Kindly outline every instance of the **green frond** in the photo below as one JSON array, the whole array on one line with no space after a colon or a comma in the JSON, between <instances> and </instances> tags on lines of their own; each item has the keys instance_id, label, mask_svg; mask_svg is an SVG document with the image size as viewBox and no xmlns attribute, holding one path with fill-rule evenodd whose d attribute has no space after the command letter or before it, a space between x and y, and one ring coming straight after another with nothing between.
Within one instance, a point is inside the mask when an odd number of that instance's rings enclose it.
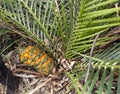
<instances>
[{"instance_id":1,"label":"green frond","mask_svg":"<svg viewBox=\"0 0 120 94\"><path fill-rule=\"evenodd\" d=\"M117 94L119 94L120 92L120 88L119 90L120 86L120 71L119 69L118 75L119 75L117 88Z\"/></svg>"},{"instance_id":2,"label":"green frond","mask_svg":"<svg viewBox=\"0 0 120 94\"><path fill-rule=\"evenodd\" d=\"M47 2L36 0L14 0L14 2L10 3L10 4L3 1L2 5L1 6L0 10L4 12L4 16L10 21L8 22L11 22L16 25L25 32L26 32L28 36L33 38L38 44L43 46L50 52L51 52L47 46L45 44L43 40L47 38L49 41L51 45L53 45L53 41L51 32L49 31L52 30L53 30L53 23L54 25L52 18L53 20L52 14L53 16L52 12L53 1L47 1Z\"/></svg>"},{"instance_id":3,"label":"green frond","mask_svg":"<svg viewBox=\"0 0 120 94\"><path fill-rule=\"evenodd\" d=\"M74 86L72 87L75 87L75 88L78 93L78 94L82 94L82 92L78 89L80 88L76 87L78 80L77 82L78 79L74 78L74 76L73 76L69 73L66 74L71 78L71 79Z\"/></svg>"},{"instance_id":4,"label":"green frond","mask_svg":"<svg viewBox=\"0 0 120 94\"><path fill-rule=\"evenodd\" d=\"M55 51L57 47L55 46L57 45L56 38L58 39L62 39L61 44L62 44L64 49L66 49L67 44L66 43L69 38L70 35L76 19L79 9L79 4L80 4L79 0L74 1L70 0L66 1L62 0L58 2L56 2L53 0L46 1L42 0L14 0L14 2L8 3L7 0L5 2L4 0L2 4L0 7L0 15L3 15L4 17L1 16L1 17L6 19L13 24L14 24L19 28L23 30L27 35L33 39L39 44L43 46L47 49L48 52L52 53L52 52L54 48ZM48 39L51 47L53 48L51 51L51 48L47 47L44 42L44 39Z\"/></svg>"},{"instance_id":5,"label":"green frond","mask_svg":"<svg viewBox=\"0 0 120 94\"><path fill-rule=\"evenodd\" d=\"M61 39L62 40L61 43L63 47L63 50L65 50L67 45L66 43L69 39L70 35L72 31L72 29L75 23L75 21L79 12L80 0L66 0L68 1L63 0L59 0L58 2L54 4L55 13L54 11L55 19L54 17L55 21L56 19L55 30L57 34L57 37Z\"/></svg>"},{"instance_id":6,"label":"green frond","mask_svg":"<svg viewBox=\"0 0 120 94\"><path fill-rule=\"evenodd\" d=\"M104 93L107 94L111 94L112 90L113 85L114 74L117 70L119 78L117 84L117 94L120 94L120 65L120 44L113 45L113 47L111 47L105 50L103 50L97 53L95 53L94 57L90 57L89 55L83 53L89 50L92 46L94 41L94 37L99 34L99 35L107 31L112 27L114 27L120 25L120 17L116 14L120 11L120 7L114 7L114 4L118 2L118 0L66 0L61 0L57 2L54 0L10 0L3 0L0 6L0 21L2 18L2 21L7 22L8 20L8 24L13 24L9 26L16 26L17 29L20 29L20 33L25 33L29 37L35 40L38 44L44 46L42 47L51 54L53 55L54 54L52 53L60 55L57 52L59 49L63 51L63 56L65 53L65 58L70 59L74 59L79 57L83 57L82 62L75 66L75 69L74 69L67 73L67 74L70 78L73 85L73 86L79 94L84 94L86 91L86 94L90 94L95 93L100 94ZM88 60L92 58L92 65L89 76L87 81L84 85L83 83L83 88L79 89L78 85L79 81L84 81L85 75L88 65ZM105 43L114 37L100 37L95 44L95 46L98 46ZM3 49L0 53L1 54L12 45L16 42L20 40L19 39L12 42ZM10 31L0 29L0 36ZM48 46L44 43L45 39L47 39L48 40L50 45ZM60 48L58 47L60 44ZM75 77L73 76L76 75Z\"/></svg>"},{"instance_id":7,"label":"green frond","mask_svg":"<svg viewBox=\"0 0 120 94\"><path fill-rule=\"evenodd\" d=\"M1 36L11 31L3 29L0 28L0 36Z\"/></svg>"},{"instance_id":8,"label":"green frond","mask_svg":"<svg viewBox=\"0 0 120 94\"><path fill-rule=\"evenodd\" d=\"M92 67L91 67L89 76L87 81L83 86L84 90L82 91L79 88L79 92L83 92L82 94L84 94L84 92L88 92L87 93L87 94L91 94L94 90L96 92L94 93L101 94L103 93L108 94L113 94L113 92L117 91L117 93L115 94L119 94L120 93L119 89L120 85L120 80L118 79L117 83L116 81L117 87L114 83L113 79L116 75L115 76L115 72L117 72L119 77L120 77L120 65L119 67L120 63L120 44L118 43L117 43L113 45L112 46L105 50L100 51L95 54L94 57L92 57L82 54L78 54L80 55L84 58L82 63L78 65L76 65L77 71L77 74L81 73L81 71L86 72L88 65L88 61L91 57L92 61ZM85 75L81 75L82 77L78 78L80 77L76 76L76 78L70 78L73 79L77 79L83 81ZM74 71L69 74L71 75L75 75L76 73L76 71L75 73ZM112 87L116 88L116 90L112 90ZM83 69L79 71L78 70L78 69ZM73 70L75 70L74 68Z\"/></svg>"},{"instance_id":9,"label":"green frond","mask_svg":"<svg viewBox=\"0 0 120 94\"><path fill-rule=\"evenodd\" d=\"M117 0L109 0L105 1L103 0L101 1L97 0L93 0L90 2L86 1L88 0L83 0L82 2L81 0L80 11L80 12L78 16L75 24L72 30L73 30L70 36L70 37L66 51L66 57L71 59L76 58L79 56L75 54L75 52L78 53L84 52L89 49L92 45L92 42L81 44L81 40L82 42L86 41L86 36L87 38L87 40L92 41L97 34L101 34L101 33L106 31L108 29L112 27L120 25L120 17L116 15L118 14L115 12L120 11L120 9L119 7L117 8L114 7L114 4L117 3ZM100 45L99 41L97 41L96 46ZM108 40L104 40L103 43L104 43ZM87 45L89 46L84 46ZM99 39L100 41L100 38Z\"/></svg>"}]
</instances>

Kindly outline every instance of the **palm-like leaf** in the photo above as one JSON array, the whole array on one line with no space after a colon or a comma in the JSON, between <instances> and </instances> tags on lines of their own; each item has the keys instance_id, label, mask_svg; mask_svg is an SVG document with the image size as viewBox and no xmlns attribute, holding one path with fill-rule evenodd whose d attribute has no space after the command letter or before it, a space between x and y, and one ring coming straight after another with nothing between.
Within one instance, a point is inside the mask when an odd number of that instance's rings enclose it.
<instances>
[{"instance_id":1,"label":"palm-like leaf","mask_svg":"<svg viewBox=\"0 0 120 94\"><path fill-rule=\"evenodd\" d=\"M56 23L51 19L53 19L52 14L53 16L52 12L53 1L47 1L47 2L36 0L14 0L16 1L9 3L11 4L4 2L3 3L3 8L1 8L2 12L4 9L4 16L6 16L6 17L20 28L24 30L24 32L26 32L29 36L30 37L31 37L41 45L44 45L42 46L47 47L43 41L47 36L47 39L51 42L49 43L53 44L52 36L52 32L49 32L53 30L53 26L55 25L52 25ZM48 48L47 50L49 50Z\"/></svg>"},{"instance_id":2,"label":"palm-like leaf","mask_svg":"<svg viewBox=\"0 0 120 94\"><path fill-rule=\"evenodd\" d=\"M4 17L14 24L15 24L25 32L28 36L33 38L37 43L45 47L48 52L52 53L51 49L45 45L44 40L46 38L48 39L50 43L55 49L56 51L56 46L58 41L55 40L55 38L61 39L62 40L61 45L64 47L63 52L65 52L67 58L74 59L72 58L77 58L78 56L82 56L89 59L90 57L86 55L80 54L80 52L83 52L92 46L92 44L96 35L106 31L107 30L112 27L120 24L120 17L115 15L119 10L120 12L120 8L113 8L114 4L119 0L70 0L66 3L64 3L64 0L61 0L60 3L56 2L55 4L55 0L47 0L46 2L43 0L14 0L14 2L9 2L11 0L7 0L9 3L3 1L3 3L0 7L0 14L2 18ZM98 94L101 94L104 88L104 84L106 76L108 76L107 72L111 73L109 74L109 78L108 80L109 82L106 89L106 93L110 94L115 70L116 69L120 70L119 63L118 61L120 56L119 54L120 50L118 46L118 45L114 47L109 49L109 51L105 51L95 56L97 57L92 57L93 63L92 62L93 67L91 71L90 75L81 93L86 91L88 89L87 94L90 94L96 84L97 79L98 80L100 74L101 76L101 83L98 88ZM83 68L81 72L77 76L77 77L82 79L83 76L86 71L86 67L88 66L87 60L85 60L84 63L80 64L80 68ZM108 40L110 39L108 38L100 38L96 44L97 45L98 45L102 44ZM76 81L72 78L74 77L69 74L68 74L72 80L75 85ZM120 79L118 82L118 88L120 88ZM103 70L101 75L100 69L104 69ZM75 89L79 92L80 92L78 88ZM117 90L118 94L119 94L119 89ZM120 71L119 73L119 79L120 77ZM79 5L80 3L80 7L79 9ZM68 42L68 44L64 43ZM108 59L108 61L105 60Z\"/></svg>"},{"instance_id":3,"label":"palm-like leaf","mask_svg":"<svg viewBox=\"0 0 120 94\"><path fill-rule=\"evenodd\" d=\"M70 38L67 49L66 54L67 57L70 58L77 57L75 53L75 52L77 53L78 52L82 52L92 46L93 45L91 45L93 41L93 37L102 32L107 31L104 29L107 29L111 27L116 26L120 24L120 17L116 17L116 12L120 10L119 6L118 8L114 8L114 7L112 8L117 1L118 0L100 0L102 1L97 0L93 0L90 2L87 0L82 0L81 3L80 8L80 12L78 16L77 20L73 28L73 31L70 37ZM100 43L98 39L98 43L97 41L96 45L100 45L103 41L101 42Z\"/></svg>"},{"instance_id":4,"label":"palm-like leaf","mask_svg":"<svg viewBox=\"0 0 120 94\"><path fill-rule=\"evenodd\" d=\"M3 2L0 9L1 13L0 11L1 18L7 18L11 23L11 21L24 31L28 36L33 38L38 44L43 45L46 49L47 51L52 52L51 49L46 46L43 40L46 39L48 39L50 43L50 44L55 50L57 43L58 42L53 40L56 38L61 38L62 40L63 46L64 46L67 41L71 32L72 28L76 18L76 14L78 13L79 0L74 1L70 1L72 0L66 2L61 0L59 3L54 0L45 1L43 0L15 0L10 2L9 0L5 0L6 2L3 1Z\"/></svg>"},{"instance_id":5,"label":"palm-like leaf","mask_svg":"<svg viewBox=\"0 0 120 94\"><path fill-rule=\"evenodd\" d=\"M120 77L120 65L119 67L120 61L119 63L120 59L120 44L117 44L112 47L110 47L107 49L98 53L98 54L93 57L92 58L92 62L93 68L92 68L88 79L86 83L83 87L84 88L81 92L81 94L85 94L83 93L87 92L87 94L91 94L92 90L93 92L94 87L97 87L97 91L96 89L97 94L102 94L104 92L106 94L111 94L112 90L112 87L115 87L117 88L117 94L119 94L120 92L119 90L120 86L120 80L118 79L117 83L117 87L116 85L114 86L113 81L114 83L113 78L117 75L113 75L116 73L114 72L117 72L119 77ZM85 58L83 63L80 65L79 66L80 69L84 67L85 68L85 70L81 70L84 71L86 71L86 68L85 67L89 66L88 65L88 60L90 57L86 55L81 54L81 56L83 56ZM80 77L80 81L84 75L85 74L80 75L75 78L70 74L68 75L72 78L70 79L79 79ZM74 71L73 75L75 73ZM74 81L73 84L75 84ZM98 87L97 85L98 83Z\"/></svg>"}]
</instances>

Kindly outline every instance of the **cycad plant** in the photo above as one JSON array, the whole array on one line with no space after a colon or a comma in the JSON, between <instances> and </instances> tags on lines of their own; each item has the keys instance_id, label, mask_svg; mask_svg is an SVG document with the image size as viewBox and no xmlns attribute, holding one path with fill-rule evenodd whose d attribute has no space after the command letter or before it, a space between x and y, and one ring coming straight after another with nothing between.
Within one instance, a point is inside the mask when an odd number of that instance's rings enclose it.
<instances>
[{"instance_id":1,"label":"cycad plant","mask_svg":"<svg viewBox=\"0 0 120 94\"><path fill-rule=\"evenodd\" d=\"M119 54L120 49L118 44L114 45L114 47L99 52L99 51L94 52L92 49L106 43L111 40L117 36L108 37L104 37L105 32L109 32L110 29L116 26L120 25L120 19L119 15L120 7L115 7L116 4L118 4L118 0L2 0L0 8L0 19L6 26L6 28L24 37L28 38L33 41L42 49L48 53L53 59L57 68L61 63L58 59L62 57L66 59L66 62L70 63L75 61L75 68L68 72L67 73L70 78L72 83L76 90L80 94L92 94L93 90L98 94L112 94L111 92L113 84L113 80L114 72L117 72L120 79ZM86 76L86 80L84 85L82 89L78 83L83 80ZM120 80L118 80L117 93L118 94L120 93L119 89L120 87ZM104 85L107 77L108 82L106 86ZM96 57L92 57L93 52L96 55L93 55ZM91 55L88 54L91 49ZM98 84L99 82L98 86L94 86ZM73 76L76 75L76 77ZM94 88L97 87L97 89ZM85 71L88 70L90 71Z\"/></svg>"}]
</instances>

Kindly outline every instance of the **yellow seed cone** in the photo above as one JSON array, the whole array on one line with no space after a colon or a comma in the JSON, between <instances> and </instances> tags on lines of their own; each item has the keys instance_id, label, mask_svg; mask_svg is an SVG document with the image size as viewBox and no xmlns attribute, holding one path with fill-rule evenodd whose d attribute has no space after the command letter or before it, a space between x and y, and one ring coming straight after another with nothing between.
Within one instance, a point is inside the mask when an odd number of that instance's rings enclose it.
<instances>
[{"instance_id":1,"label":"yellow seed cone","mask_svg":"<svg viewBox=\"0 0 120 94\"><path fill-rule=\"evenodd\" d=\"M45 52L36 47L32 46L29 46L25 48L24 47L23 51L20 52L20 62L21 62L29 66L33 66L37 71L44 75L45 75L49 74L52 69L53 69L53 64L54 66L52 58L49 57L51 56L47 56L49 55Z\"/></svg>"}]
</instances>

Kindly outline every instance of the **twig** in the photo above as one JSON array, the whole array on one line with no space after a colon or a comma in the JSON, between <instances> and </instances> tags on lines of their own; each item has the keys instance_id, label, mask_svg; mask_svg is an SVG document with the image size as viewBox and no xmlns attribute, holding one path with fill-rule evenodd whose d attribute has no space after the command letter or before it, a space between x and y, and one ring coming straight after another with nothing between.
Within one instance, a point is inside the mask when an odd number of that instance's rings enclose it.
<instances>
[{"instance_id":1,"label":"twig","mask_svg":"<svg viewBox=\"0 0 120 94\"><path fill-rule=\"evenodd\" d=\"M37 79L36 79L28 84L28 86L32 86L36 84L36 82L37 84L40 79L41 78L39 78Z\"/></svg>"},{"instance_id":2,"label":"twig","mask_svg":"<svg viewBox=\"0 0 120 94\"><path fill-rule=\"evenodd\" d=\"M51 93L49 94L54 94L53 91L53 86L51 84Z\"/></svg>"},{"instance_id":3,"label":"twig","mask_svg":"<svg viewBox=\"0 0 120 94\"><path fill-rule=\"evenodd\" d=\"M92 59L91 59L95 45L96 42L99 36L99 34L97 34L93 42L93 44L90 52L90 56L88 64L88 67L85 79L85 83L86 83L89 75L90 69L92 66Z\"/></svg>"},{"instance_id":4,"label":"twig","mask_svg":"<svg viewBox=\"0 0 120 94\"><path fill-rule=\"evenodd\" d=\"M115 5L115 8L118 8L119 7L117 2ZM119 11L116 11L117 15L118 18L119 15Z\"/></svg>"},{"instance_id":5,"label":"twig","mask_svg":"<svg viewBox=\"0 0 120 94\"><path fill-rule=\"evenodd\" d=\"M35 78L36 76L35 75L31 75L19 74L15 74L13 75L17 77L28 78Z\"/></svg>"},{"instance_id":6,"label":"twig","mask_svg":"<svg viewBox=\"0 0 120 94\"><path fill-rule=\"evenodd\" d=\"M36 91L40 89L41 87L45 86L48 82L52 80L52 78L49 78L48 80L43 83L38 85L35 89L31 90L28 94L32 94Z\"/></svg>"},{"instance_id":7,"label":"twig","mask_svg":"<svg viewBox=\"0 0 120 94\"><path fill-rule=\"evenodd\" d=\"M14 72L14 73L19 72L23 72L31 74L38 75L36 76L40 75L40 73L32 71L21 69L17 68Z\"/></svg>"}]
</instances>

